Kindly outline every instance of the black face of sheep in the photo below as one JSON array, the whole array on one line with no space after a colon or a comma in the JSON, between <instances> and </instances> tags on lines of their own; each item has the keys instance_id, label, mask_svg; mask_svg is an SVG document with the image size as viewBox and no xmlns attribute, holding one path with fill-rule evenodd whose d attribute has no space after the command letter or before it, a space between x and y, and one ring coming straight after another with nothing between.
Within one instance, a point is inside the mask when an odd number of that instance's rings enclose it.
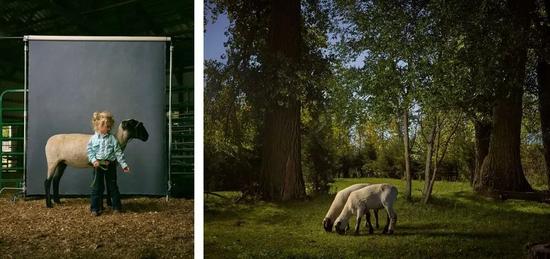
<instances>
[{"instance_id":1,"label":"black face of sheep","mask_svg":"<svg viewBox=\"0 0 550 259\"><path fill-rule=\"evenodd\" d=\"M326 218L323 220L323 224L324 228L327 232L331 232L332 231L333 223L331 219L330 218Z\"/></svg>"},{"instance_id":2,"label":"black face of sheep","mask_svg":"<svg viewBox=\"0 0 550 259\"><path fill-rule=\"evenodd\" d=\"M342 235L346 233L347 228L343 226L342 226L341 222L337 222L335 226L335 229L338 234Z\"/></svg>"},{"instance_id":3,"label":"black face of sheep","mask_svg":"<svg viewBox=\"0 0 550 259\"><path fill-rule=\"evenodd\" d=\"M122 125L121 126L123 130L127 130L129 134L129 138L134 138L139 139L143 141L147 141L149 136L149 135L143 124L143 123L133 119L129 119L131 120L126 120L122 121Z\"/></svg>"}]
</instances>

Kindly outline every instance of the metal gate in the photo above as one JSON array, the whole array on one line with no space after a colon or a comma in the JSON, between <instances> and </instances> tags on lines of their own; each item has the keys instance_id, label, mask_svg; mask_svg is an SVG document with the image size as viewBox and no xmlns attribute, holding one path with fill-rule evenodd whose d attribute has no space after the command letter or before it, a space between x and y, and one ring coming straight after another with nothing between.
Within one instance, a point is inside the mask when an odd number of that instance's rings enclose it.
<instances>
[{"instance_id":1,"label":"metal gate","mask_svg":"<svg viewBox=\"0 0 550 259\"><path fill-rule=\"evenodd\" d=\"M17 95L24 95L25 89L10 89L1 93L0 98L0 127L2 131L0 138L2 145L0 152L0 156L2 160L2 165L0 173L0 193L5 190L19 190L24 191L25 171L25 132L26 130L24 102L12 98Z\"/></svg>"}]
</instances>

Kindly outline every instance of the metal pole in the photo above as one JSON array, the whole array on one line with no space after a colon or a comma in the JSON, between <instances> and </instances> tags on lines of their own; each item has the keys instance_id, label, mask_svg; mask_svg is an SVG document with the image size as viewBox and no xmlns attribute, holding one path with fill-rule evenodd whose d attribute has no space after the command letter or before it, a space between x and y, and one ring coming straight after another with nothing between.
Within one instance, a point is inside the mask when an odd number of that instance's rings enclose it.
<instances>
[{"instance_id":1,"label":"metal pole","mask_svg":"<svg viewBox=\"0 0 550 259\"><path fill-rule=\"evenodd\" d=\"M28 117L27 110L27 103L28 81L28 55L29 49L27 40L24 40L24 111L23 132L24 130L23 143L23 176L22 191L24 196L26 193L27 161L26 153L27 149L27 115Z\"/></svg>"},{"instance_id":2,"label":"metal pole","mask_svg":"<svg viewBox=\"0 0 550 259\"><path fill-rule=\"evenodd\" d=\"M166 196L166 200L168 201L170 193L172 187L171 180L171 161L172 139L172 64L173 50L174 48L171 41L170 43L169 66L169 100L168 123L168 176L168 187Z\"/></svg>"},{"instance_id":3,"label":"metal pole","mask_svg":"<svg viewBox=\"0 0 550 259\"><path fill-rule=\"evenodd\" d=\"M2 40L7 39L5 40L14 39L22 39L25 37L19 36L0 36L0 40Z\"/></svg>"},{"instance_id":4,"label":"metal pole","mask_svg":"<svg viewBox=\"0 0 550 259\"><path fill-rule=\"evenodd\" d=\"M24 37L28 40L53 41L171 41L170 37L141 36L71 36L49 35L27 35Z\"/></svg>"}]
</instances>

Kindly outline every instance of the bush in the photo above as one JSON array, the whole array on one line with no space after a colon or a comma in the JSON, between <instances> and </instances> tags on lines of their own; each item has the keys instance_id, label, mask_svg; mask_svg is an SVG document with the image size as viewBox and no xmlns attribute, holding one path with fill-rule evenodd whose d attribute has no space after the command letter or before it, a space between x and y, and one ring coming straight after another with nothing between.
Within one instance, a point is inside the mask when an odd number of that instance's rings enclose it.
<instances>
[{"instance_id":1,"label":"bush","mask_svg":"<svg viewBox=\"0 0 550 259\"><path fill-rule=\"evenodd\" d=\"M523 168L524 173L527 179L532 186L538 188L547 188L547 179L545 174L546 170L545 160L542 145L538 144L523 144L521 150L521 156Z\"/></svg>"}]
</instances>

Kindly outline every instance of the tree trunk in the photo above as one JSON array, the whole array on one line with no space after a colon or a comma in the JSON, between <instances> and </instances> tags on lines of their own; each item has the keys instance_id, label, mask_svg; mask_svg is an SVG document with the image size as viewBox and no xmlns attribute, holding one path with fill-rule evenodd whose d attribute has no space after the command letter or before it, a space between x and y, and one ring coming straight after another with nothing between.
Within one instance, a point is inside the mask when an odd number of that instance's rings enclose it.
<instances>
[{"instance_id":1,"label":"tree trunk","mask_svg":"<svg viewBox=\"0 0 550 259\"><path fill-rule=\"evenodd\" d=\"M481 168L483 161L488 153L489 149L490 136L491 132L491 123L480 119L474 119L475 137L475 169L473 177L471 177L470 182L473 187L479 182Z\"/></svg>"},{"instance_id":2,"label":"tree trunk","mask_svg":"<svg viewBox=\"0 0 550 259\"><path fill-rule=\"evenodd\" d=\"M435 137L436 128L437 127L433 126L429 136L427 140L426 139L427 144L427 148L426 155L424 185L423 194L425 195L427 192L430 179L431 166L433 154L434 139Z\"/></svg>"},{"instance_id":3,"label":"tree trunk","mask_svg":"<svg viewBox=\"0 0 550 259\"><path fill-rule=\"evenodd\" d=\"M522 112L522 89L518 87L508 97L502 96L498 99L496 106L493 109L493 129L492 127L488 153L482 164L480 172L480 176L475 186L475 191L490 193L496 191L531 191L531 188L524 175L522 168L520 157L520 136Z\"/></svg>"},{"instance_id":4,"label":"tree trunk","mask_svg":"<svg viewBox=\"0 0 550 259\"><path fill-rule=\"evenodd\" d=\"M433 171L432 176L428 175L425 184L425 190L422 202L426 205L428 203L432 192L433 186L438 168L439 161L438 160L438 155L440 147L441 133L442 128L440 126L438 121L436 121L434 128L433 141L438 143L434 143L435 145L435 151L434 149L435 157L433 167Z\"/></svg>"},{"instance_id":5,"label":"tree trunk","mask_svg":"<svg viewBox=\"0 0 550 259\"><path fill-rule=\"evenodd\" d=\"M287 109L281 108L266 113L264 146L261 172L261 180L262 198L266 200L284 200L299 199L305 197L305 191L304 182L301 170L300 112L298 104L295 104Z\"/></svg>"},{"instance_id":6,"label":"tree trunk","mask_svg":"<svg viewBox=\"0 0 550 259\"><path fill-rule=\"evenodd\" d=\"M439 155L441 144L441 133L443 126L444 125L439 123L441 122L436 119L434 127L433 136L432 138L434 143L432 144L435 146L434 151L435 157L433 165L433 171L432 175L427 177L425 191L422 202L426 205L428 203L432 192L433 186L438 168L439 162L440 161L438 157Z\"/></svg>"},{"instance_id":7,"label":"tree trunk","mask_svg":"<svg viewBox=\"0 0 550 259\"><path fill-rule=\"evenodd\" d=\"M301 105L297 96L292 90L289 95L284 101L284 105L278 104L278 100L270 100L264 118L264 139L260 178L260 190L263 200L285 200L300 199L305 197L305 188L301 168L301 134L300 115ZM301 28L300 0L281 1L273 0L271 4L271 11L269 27L268 47L272 54L272 60L266 65L282 65L274 62L281 62L281 56L287 61L293 63L298 62L300 54ZM291 87L283 80L276 77L276 87L287 88ZM286 75L295 77L295 75Z\"/></svg>"},{"instance_id":8,"label":"tree trunk","mask_svg":"<svg viewBox=\"0 0 550 259\"><path fill-rule=\"evenodd\" d=\"M546 172L548 184L548 188L550 191L550 65L542 56L539 60L537 68L538 80L539 87L538 91L540 116L542 137L544 150L544 155L546 168Z\"/></svg>"},{"instance_id":9,"label":"tree trunk","mask_svg":"<svg viewBox=\"0 0 550 259\"><path fill-rule=\"evenodd\" d=\"M491 132L489 151L482 165L479 182L475 186L476 191L482 193L491 193L497 191L528 191L532 190L523 173L520 156L520 137L522 114L522 104L523 86L525 78L525 68L527 57L527 32L530 22L529 14L534 6L534 1L513 0L506 3L509 13L510 30L516 33L505 33L501 35L505 43L502 55L503 59L502 68L504 73L501 82L496 88L495 103L493 109L493 126Z\"/></svg>"},{"instance_id":10,"label":"tree trunk","mask_svg":"<svg viewBox=\"0 0 550 259\"><path fill-rule=\"evenodd\" d=\"M459 126L462 122L462 118L457 119L454 124L452 130L449 132L446 140L442 141L442 132L445 126L445 117L443 117L441 122L436 120L435 133L434 143L435 147L434 152L435 157L434 162L432 175L425 192L423 200L423 204L427 204L430 200L438 170L440 165L445 157L449 144L453 138ZM439 155L441 152L441 156Z\"/></svg>"},{"instance_id":11,"label":"tree trunk","mask_svg":"<svg viewBox=\"0 0 550 259\"><path fill-rule=\"evenodd\" d=\"M404 149L405 171L406 185L405 192L405 196L406 200L410 201L412 198L411 194L412 190L412 180L410 166L409 132L408 128L409 126L408 110L408 106L405 106L405 108L403 112L403 135Z\"/></svg>"},{"instance_id":12,"label":"tree trunk","mask_svg":"<svg viewBox=\"0 0 550 259\"><path fill-rule=\"evenodd\" d=\"M438 169L438 163L437 154L438 150L436 150L436 158L434 162L434 166L433 171L431 178L427 183L426 191L423 198L423 203L426 204L429 202L435 181Z\"/></svg>"}]
</instances>

